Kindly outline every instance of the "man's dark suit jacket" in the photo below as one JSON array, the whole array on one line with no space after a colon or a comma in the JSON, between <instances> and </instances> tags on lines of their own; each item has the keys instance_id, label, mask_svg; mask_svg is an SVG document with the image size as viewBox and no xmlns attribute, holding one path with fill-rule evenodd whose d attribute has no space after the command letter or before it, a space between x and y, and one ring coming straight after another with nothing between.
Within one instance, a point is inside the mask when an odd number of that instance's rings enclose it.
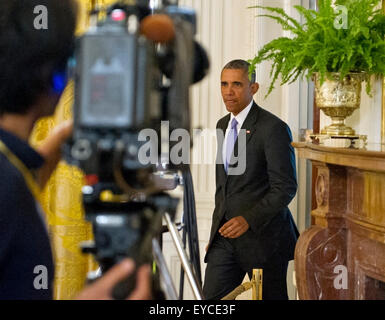
<instances>
[{"instance_id":1,"label":"man's dark suit jacket","mask_svg":"<svg viewBox=\"0 0 385 320\"><path fill-rule=\"evenodd\" d=\"M246 148L240 147L238 157L246 154L246 167L244 173L240 175L226 175L222 161L222 154L223 138L230 119L230 114L220 119L217 124L217 129L223 130L223 135L217 135L218 145L216 172L215 210L213 214L211 231L208 249L205 259L207 263L207 254L210 250L214 238L225 216L226 221L237 216L244 216L250 227L247 232L235 239L230 239L248 269L259 267L263 268L267 264L286 262L293 259L295 244L298 237L298 231L293 220L291 213L287 207L295 195L297 189L295 159L295 154L291 143L292 139L289 127L277 117L254 103L249 112L241 128L246 130ZM237 141L233 150L238 150Z\"/></svg>"}]
</instances>

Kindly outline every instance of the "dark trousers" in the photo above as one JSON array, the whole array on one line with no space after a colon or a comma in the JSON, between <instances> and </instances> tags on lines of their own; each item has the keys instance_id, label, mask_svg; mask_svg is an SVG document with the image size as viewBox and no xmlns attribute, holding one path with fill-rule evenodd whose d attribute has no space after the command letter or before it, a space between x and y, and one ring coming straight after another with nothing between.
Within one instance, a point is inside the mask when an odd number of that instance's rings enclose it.
<instances>
[{"instance_id":1,"label":"dark trousers","mask_svg":"<svg viewBox=\"0 0 385 320\"><path fill-rule=\"evenodd\" d=\"M230 240L218 235L214 239L207 257L207 264L203 289L204 298L208 300L219 300L228 294L241 284L247 272L250 280L252 276L252 269L246 270L242 265L242 260L236 252ZM283 262L285 263L266 265L263 268L262 300L288 300L286 277L287 273L288 262Z\"/></svg>"}]
</instances>

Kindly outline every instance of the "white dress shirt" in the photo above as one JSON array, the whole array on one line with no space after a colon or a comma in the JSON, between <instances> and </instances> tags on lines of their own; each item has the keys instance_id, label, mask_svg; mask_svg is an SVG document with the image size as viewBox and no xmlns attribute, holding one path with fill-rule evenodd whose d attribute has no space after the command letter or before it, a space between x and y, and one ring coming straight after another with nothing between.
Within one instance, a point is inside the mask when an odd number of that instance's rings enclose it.
<instances>
[{"instance_id":1,"label":"white dress shirt","mask_svg":"<svg viewBox=\"0 0 385 320\"><path fill-rule=\"evenodd\" d=\"M226 149L228 136L230 132L232 121L234 117L238 122L237 127L237 134L239 135L240 130L252 106L254 102L252 99L248 106L235 116L231 113L231 115L230 120L226 129L222 152L223 163L225 166L226 160Z\"/></svg>"}]
</instances>

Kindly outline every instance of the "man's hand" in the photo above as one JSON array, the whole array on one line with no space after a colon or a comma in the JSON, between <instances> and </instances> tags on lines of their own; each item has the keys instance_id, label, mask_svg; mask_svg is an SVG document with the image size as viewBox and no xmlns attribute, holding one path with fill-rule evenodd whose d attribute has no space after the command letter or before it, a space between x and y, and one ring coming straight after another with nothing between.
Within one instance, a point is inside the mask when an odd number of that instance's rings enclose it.
<instances>
[{"instance_id":1,"label":"man's hand","mask_svg":"<svg viewBox=\"0 0 385 320\"><path fill-rule=\"evenodd\" d=\"M249 229L249 225L245 219L245 218L241 216L238 216L231 219L224 224L219 230L219 232L223 237L228 238L237 238L243 234Z\"/></svg>"},{"instance_id":2,"label":"man's hand","mask_svg":"<svg viewBox=\"0 0 385 320\"><path fill-rule=\"evenodd\" d=\"M111 292L116 285L133 273L135 266L134 262L130 259L126 259L113 267L104 275L94 283L86 287L76 298L76 300L112 300ZM150 268L147 264L139 268L137 274L137 283L136 287L129 297L125 300L151 300Z\"/></svg>"},{"instance_id":3,"label":"man's hand","mask_svg":"<svg viewBox=\"0 0 385 320\"><path fill-rule=\"evenodd\" d=\"M38 149L38 152L44 157L45 161L43 167L39 170L38 175L38 182L42 190L49 179L52 173L56 168L57 165L61 158L61 147L70 136L72 134L73 126L73 122L71 119L60 124L54 128L52 132Z\"/></svg>"}]
</instances>

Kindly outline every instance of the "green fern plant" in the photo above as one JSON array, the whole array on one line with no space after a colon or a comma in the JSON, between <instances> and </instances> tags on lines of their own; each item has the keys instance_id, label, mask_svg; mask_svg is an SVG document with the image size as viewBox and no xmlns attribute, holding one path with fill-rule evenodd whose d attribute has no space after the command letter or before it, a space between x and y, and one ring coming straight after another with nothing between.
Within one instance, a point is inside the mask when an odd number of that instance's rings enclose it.
<instances>
[{"instance_id":1,"label":"green fern plant","mask_svg":"<svg viewBox=\"0 0 385 320\"><path fill-rule=\"evenodd\" d=\"M282 26L283 30L291 31L293 37L281 37L273 40L262 47L254 58L250 60L250 73L254 71L257 65L266 60L272 61L270 75L272 79L266 97L271 93L280 75L281 77L281 85L294 82L300 77L309 79L315 73L320 73L321 85L327 78L331 78L331 73L339 73L341 79L350 72L362 72L364 80L366 80L366 91L370 96L371 92L370 76L385 76L385 16L379 6L382 0L336 0L334 6L344 6L347 10L347 27L337 27L342 13L332 6L333 0L318 0L319 10L317 11L298 6L293 6L304 19L303 24L291 17L281 8L258 6L250 8L260 8L268 11L268 14L259 15L256 17L267 17L273 19Z\"/></svg>"}]
</instances>

